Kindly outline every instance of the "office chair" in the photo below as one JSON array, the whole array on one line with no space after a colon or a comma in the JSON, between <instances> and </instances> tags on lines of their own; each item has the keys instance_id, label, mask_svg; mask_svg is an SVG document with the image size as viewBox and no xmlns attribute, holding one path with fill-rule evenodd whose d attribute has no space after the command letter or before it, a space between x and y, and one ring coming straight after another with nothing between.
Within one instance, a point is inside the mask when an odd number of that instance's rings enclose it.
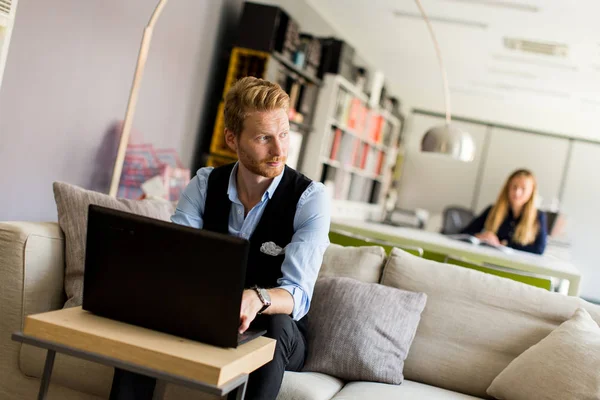
<instances>
[{"instance_id":1,"label":"office chair","mask_svg":"<svg viewBox=\"0 0 600 400\"><path fill-rule=\"evenodd\" d=\"M449 206L444 209L442 219L442 227L441 234L455 234L459 233L464 228L474 219L474 213L469 209L463 207L457 206Z\"/></svg>"}]
</instances>

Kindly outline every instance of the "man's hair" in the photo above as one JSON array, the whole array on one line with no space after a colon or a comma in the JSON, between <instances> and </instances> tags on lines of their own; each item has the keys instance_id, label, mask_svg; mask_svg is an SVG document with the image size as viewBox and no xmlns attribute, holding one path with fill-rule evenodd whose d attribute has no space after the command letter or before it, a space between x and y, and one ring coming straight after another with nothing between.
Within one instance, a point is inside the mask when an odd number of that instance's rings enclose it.
<instances>
[{"instance_id":1,"label":"man's hair","mask_svg":"<svg viewBox=\"0 0 600 400\"><path fill-rule=\"evenodd\" d=\"M243 124L248 113L255 111L270 111L278 109L283 109L288 112L290 99L288 95L278 84L253 77L244 77L236 82L230 89L226 95L224 107L224 121L225 127L231 131L237 136L243 131Z\"/></svg>"}]
</instances>

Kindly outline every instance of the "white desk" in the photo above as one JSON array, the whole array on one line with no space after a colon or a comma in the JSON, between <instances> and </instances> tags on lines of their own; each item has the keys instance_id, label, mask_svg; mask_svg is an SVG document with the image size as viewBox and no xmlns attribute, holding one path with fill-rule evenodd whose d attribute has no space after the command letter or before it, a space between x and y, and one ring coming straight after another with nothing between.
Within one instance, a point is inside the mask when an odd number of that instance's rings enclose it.
<instances>
[{"instance_id":1,"label":"white desk","mask_svg":"<svg viewBox=\"0 0 600 400\"><path fill-rule=\"evenodd\" d=\"M534 254L515 250L509 254L490 247L478 246L452 239L441 234L415 229L393 226L372 222L368 222L357 220L337 219L332 221L331 228L350 231L370 237L382 240L420 247L426 250L454 256L464 257L477 262L485 262L495 265L566 280L569 282L568 294L572 296L579 296L581 273L572 263L552 257Z\"/></svg>"}]
</instances>

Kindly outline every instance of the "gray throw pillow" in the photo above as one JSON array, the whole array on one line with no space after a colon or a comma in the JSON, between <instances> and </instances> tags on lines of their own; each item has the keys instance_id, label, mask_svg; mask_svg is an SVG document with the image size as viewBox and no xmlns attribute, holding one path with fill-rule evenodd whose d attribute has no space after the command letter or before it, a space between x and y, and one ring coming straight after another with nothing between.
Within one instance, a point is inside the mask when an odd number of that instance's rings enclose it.
<instances>
[{"instance_id":1,"label":"gray throw pillow","mask_svg":"<svg viewBox=\"0 0 600 400\"><path fill-rule=\"evenodd\" d=\"M308 330L307 335L308 355L303 371L321 372L348 381L371 381L392 384L399 384L403 382L403 366L416 332L427 299L426 294L406 291L373 283L366 283L343 277L319 279L316 284L308 318Z\"/></svg>"},{"instance_id":2,"label":"gray throw pillow","mask_svg":"<svg viewBox=\"0 0 600 400\"><path fill-rule=\"evenodd\" d=\"M91 203L97 205L163 220L168 221L174 210L172 204L166 201L150 200L144 200L140 201L114 198L102 193L86 190L76 186L60 182L53 182L53 189L58 215L58 223L65 236L65 253L66 263L64 287L67 298L64 308L79 306L82 304L83 281L88 208Z\"/></svg>"}]
</instances>

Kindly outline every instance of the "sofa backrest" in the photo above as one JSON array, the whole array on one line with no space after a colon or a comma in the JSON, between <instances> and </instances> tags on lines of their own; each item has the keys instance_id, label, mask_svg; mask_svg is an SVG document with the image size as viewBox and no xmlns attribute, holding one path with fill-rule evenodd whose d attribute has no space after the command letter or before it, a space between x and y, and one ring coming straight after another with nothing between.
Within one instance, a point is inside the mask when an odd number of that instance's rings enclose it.
<instances>
[{"instance_id":1,"label":"sofa backrest","mask_svg":"<svg viewBox=\"0 0 600 400\"><path fill-rule=\"evenodd\" d=\"M2 286L1 290L7 297L2 303L17 301L23 302L14 309L9 310L10 313L21 312L26 315L44 312L60 308L64 302L63 278L65 273L64 250L64 237L57 223L51 222L5 222L0 224L0 261L2 273Z\"/></svg>"},{"instance_id":2,"label":"sofa backrest","mask_svg":"<svg viewBox=\"0 0 600 400\"><path fill-rule=\"evenodd\" d=\"M346 247L332 243L328 247L324 255L323 261L318 278L330 277L334 276L351 278L365 282L372 283L379 283L384 265L387 259L385 250L381 247L377 246Z\"/></svg>"},{"instance_id":3,"label":"sofa backrest","mask_svg":"<svg viewBox=\"0 0 600 400\"><path fill-rule=\"evenodd\" d=\"M401 250L393 249L383 270L382 284L416 292L427 293L427 302L414 340L405 363L404 372L405 378L487 399L486 390L494 379L512 360L545 337L560 324L572 317L578 307L584 307L596 321L600 323L600 307L575 297L570 297L507 279L473 270L416 257Z\"/></svg>"}]
</instances>

